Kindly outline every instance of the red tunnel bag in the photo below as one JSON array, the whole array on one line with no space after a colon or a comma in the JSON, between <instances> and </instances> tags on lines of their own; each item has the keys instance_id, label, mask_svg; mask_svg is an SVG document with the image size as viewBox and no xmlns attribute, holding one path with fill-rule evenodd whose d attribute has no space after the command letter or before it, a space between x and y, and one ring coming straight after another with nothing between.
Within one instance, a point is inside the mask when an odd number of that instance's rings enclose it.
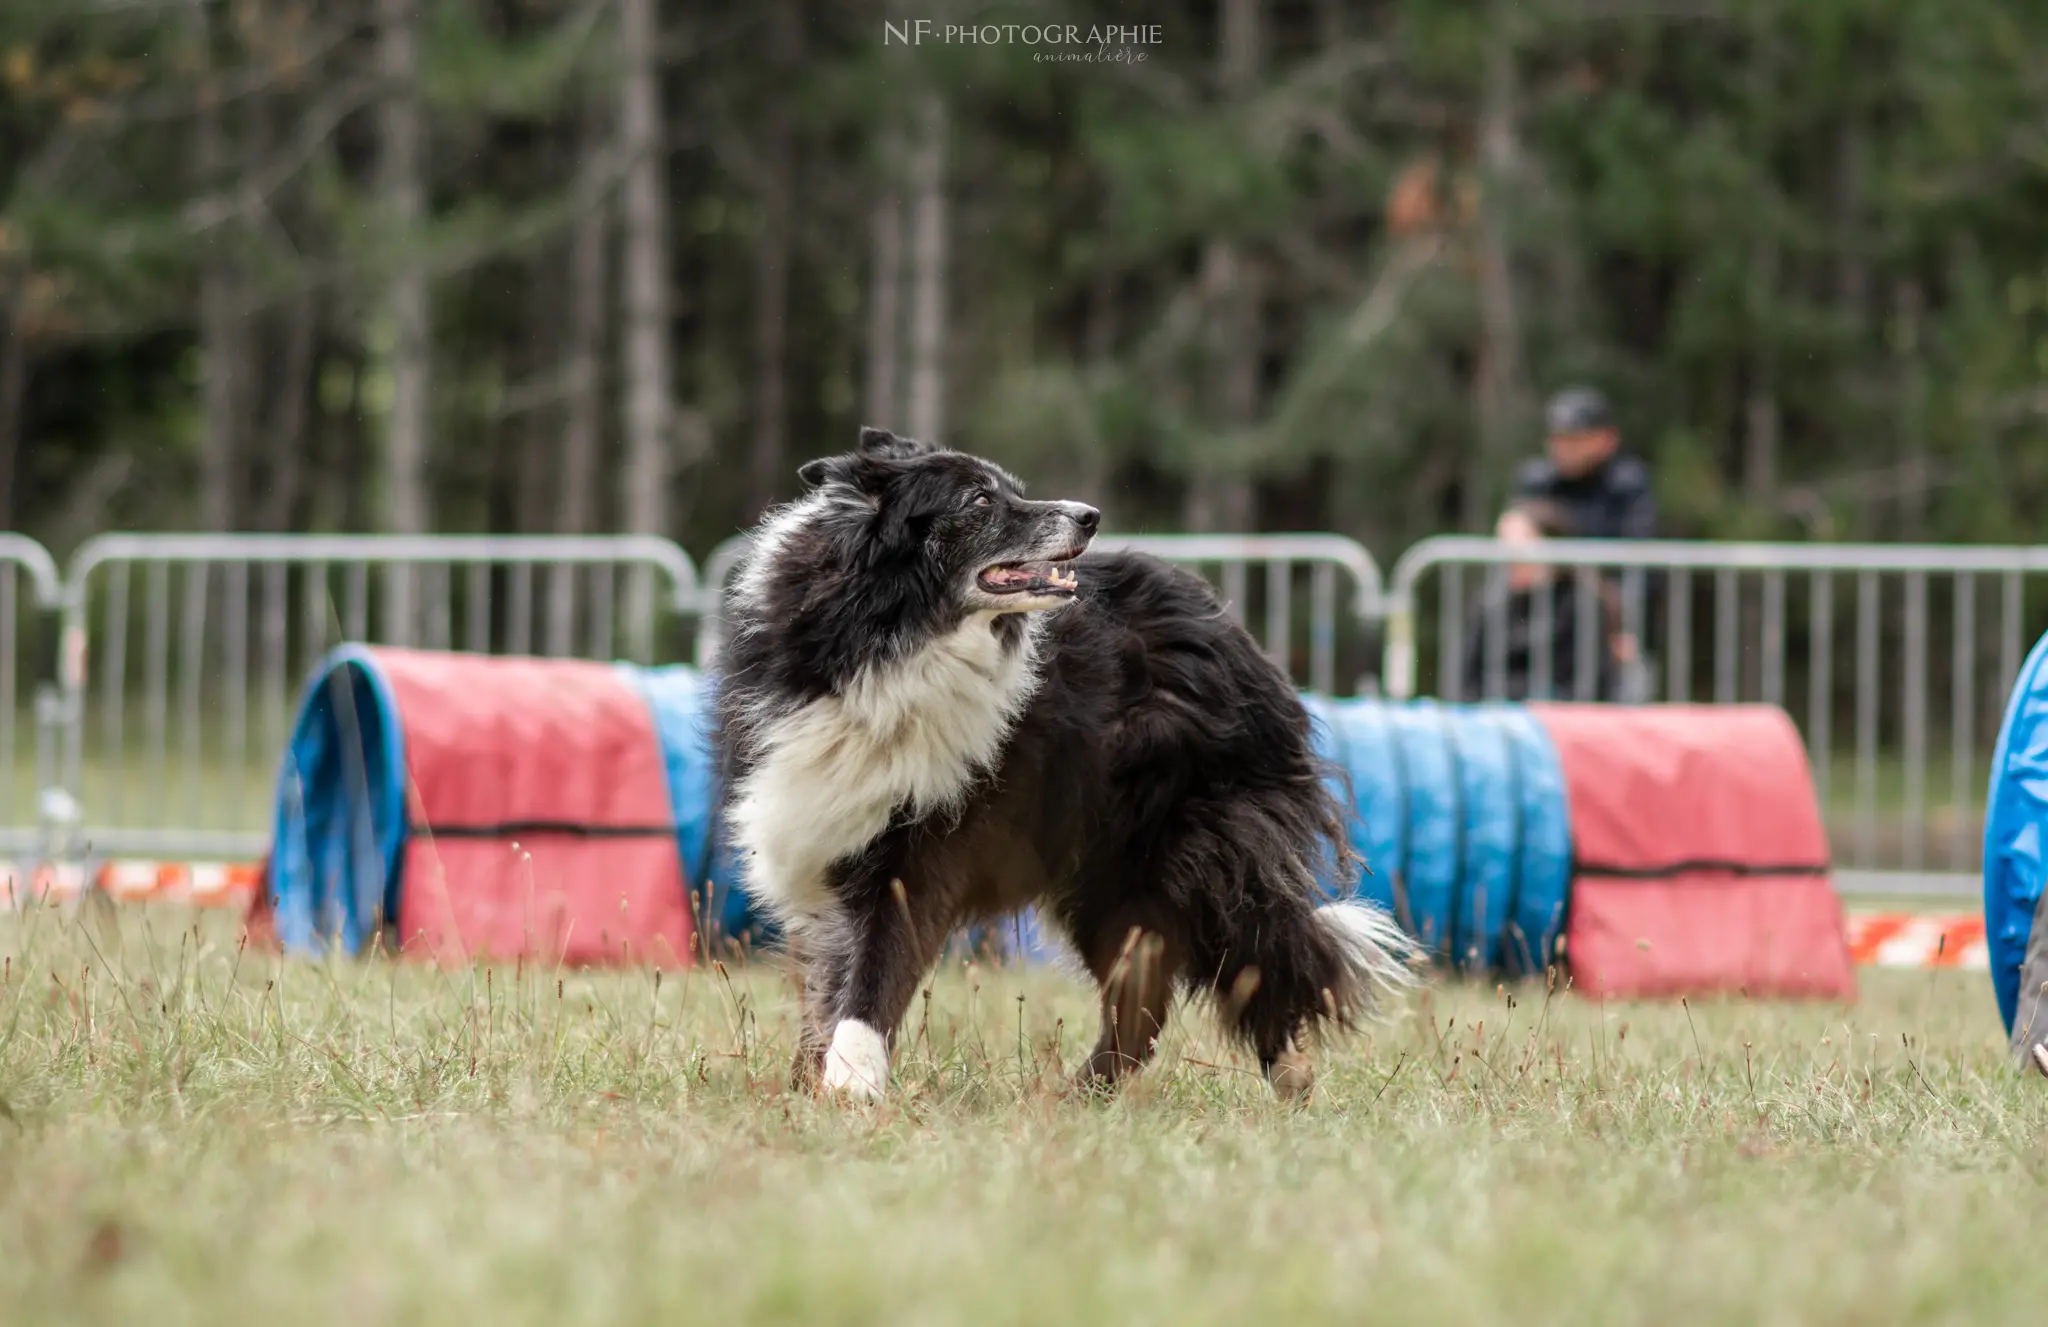
<instances>
[{"instance_id":1,"label":"red tunnel bag","mask_svg":"<svg viewBox=\"0 0 2048 1327\"><path fill-rule=\"evenodd\" d=\"M1856 991L1840 902L1833 889L1826 833L1802 742L1788 716L1774 706L1618 706L1532 704L1559 752L1567 786L1574 851L1574 878L1566 932L1566 956L1575 989L1595 997L1668 997L1716 994L1854 1000Z\"/></svg>"},{"instance_id":2,"label":"red tunnel bag","mask_svg":"<svg viewBox=\"0 0 2048 1327\"><path fill-rule=\"evenodd\" d=\"M408 831L403 858L398 923L402 944L450 961L472 956L526 957L577 964L633 962L680 966L690 961L692 920L674 833L661 750L647 706L613 666L588 661L488 657L378 648L374 653L403 717Z\"/></svg>"}]
</instances>

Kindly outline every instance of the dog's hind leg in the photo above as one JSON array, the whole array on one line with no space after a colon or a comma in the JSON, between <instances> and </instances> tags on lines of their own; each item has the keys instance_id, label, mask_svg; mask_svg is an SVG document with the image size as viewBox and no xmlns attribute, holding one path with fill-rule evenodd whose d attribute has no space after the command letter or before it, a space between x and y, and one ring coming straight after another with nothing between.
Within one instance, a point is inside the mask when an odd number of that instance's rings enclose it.
<instances>
[{"instance_id":1,"label":"dog's hind leg","mask_svg":"<svg viewBox=\"0 0 2048 1327\"><path fill-rule=\"evenodd\" d=\"M838 978L838 965L821 959L815 938L802 932L790 933L787 943L788 958L799 982L801 1015L790 1078L792 1091L815 1090L821 1079L831 1033L831 1011L836 997L834 984Z\"/></svg>"},{"instance_id":2,"label":"dog's hind leg","mask_svg":"<svg viewBox=\"0 0 2048 1327\"><path fill-rule=\"evenodd\" d=\"M1149 1062L1164 1030L1175 989L1185 958L1185 949L1170 928L1145 924L1149 919L1124 912L1100 925L1080 948L1101 989L1102 1021L1100 1036L1078 1078L1085 1085L1108 1089Z\"/></svg>"},{"instance_id":3,"label":"dog's hind leg","mask_svg":"<svg viewBox=\"0 0 2048 1327\"><path fill-rule=\"evenodd\" d=\"M1262 1047L1258 1051L1262 1072L1275 1094L1284 1101L1306 1102L1312 1093L1315 1078L1309 1057L1298 1047L1297 1033L1284 1037L1276 1047Z\"/></svg>"},{"instance_id":4,"label":"dog's hind leg","mask_svg":"<svg viewBox=\"0 0 2048 1327\"><path fill-rule=\"evenodd\" d=\"M1275 1093L1286 1100L1306 1100L1314 1077L1301 1045L1315 1027L1356 1025L1377 994L1401 989L1412 979L1402 961L1406 943L1390 917L1371 905L1355 901L1312 907L1284 892L1268 894L1267 904L1228 934L1228 943L1212 955L1197 955L1196 964L1210 964L1222 977L1216 989L1225 1025L1251 1047Z\"/></svg>"}]
</instances>

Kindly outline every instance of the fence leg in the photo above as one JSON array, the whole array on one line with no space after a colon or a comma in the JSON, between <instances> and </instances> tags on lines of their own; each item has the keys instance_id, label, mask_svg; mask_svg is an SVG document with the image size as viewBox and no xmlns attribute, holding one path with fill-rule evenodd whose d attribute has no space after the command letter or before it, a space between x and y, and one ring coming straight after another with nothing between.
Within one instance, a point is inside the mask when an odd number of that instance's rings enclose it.
<instances>
[{"instance_id":1,"label":"fence leg","mask_svg":"<svg viewBox=\"0 0 2048 1327\"><path fill-rule=\"evenodd\" d=\"M60 744L65 745L80 708L56 688L45 684L36 693L37 760L37 811L41 861L52 863L68 861L75 851L82 810L77 798L59 774Z\"/></svg>"},{"instance_id":2,"label":"fence leg","mask_svg":"<svg viewBox=\"0 0 2048 1327\"><path fill-rule=\"evenodd\" d=\"M1404 600L1392 606L1387 615L1387 643L1385 647L1383 673L1386 692L1393 699L1405 701L1413 698L1416 681L1416 656L1414 636L1414 617L1412 607Z\"/></svg>"}]
</instances>

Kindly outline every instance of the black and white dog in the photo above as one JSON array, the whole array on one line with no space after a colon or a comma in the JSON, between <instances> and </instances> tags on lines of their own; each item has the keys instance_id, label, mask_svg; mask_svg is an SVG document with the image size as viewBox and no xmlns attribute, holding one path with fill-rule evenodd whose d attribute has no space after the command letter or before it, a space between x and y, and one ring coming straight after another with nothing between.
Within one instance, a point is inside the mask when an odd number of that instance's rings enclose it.
<instances>
[{"instance_id":1,"label":"black and white dog","mask_svg":"<svg viewBox=\"0 0 2048 1327\"><path fill-rule=\"evenodd\" d=\"M781 919L804 980L804 1024L793 1077L859 1096L879 1095L887 1079L891 1041L921 981L958 925L1037 904L1102 986L1102 1032L1082 1077L1106 1085L1150 1058L1177 986L1214 995L1226 1027L1249 1046L1278 1092L1305 1095L1311 1076L1300 1042L1310 1025L1351 1022L1380 988L1405 984L1401 933L1384 912L1360 902L1317 907L1317 866L1349 860L1342 814L1311 747L1309 720L1290 683L1193 574L1140 554L1082 555L1098 526L1098 511L1076 502L1026 500L1019 482L987 461L865 428L856 451L802 466L808 494L765 518L728 593L717 706L726 820L755 896Z\"/></svg>"}]
</instances>

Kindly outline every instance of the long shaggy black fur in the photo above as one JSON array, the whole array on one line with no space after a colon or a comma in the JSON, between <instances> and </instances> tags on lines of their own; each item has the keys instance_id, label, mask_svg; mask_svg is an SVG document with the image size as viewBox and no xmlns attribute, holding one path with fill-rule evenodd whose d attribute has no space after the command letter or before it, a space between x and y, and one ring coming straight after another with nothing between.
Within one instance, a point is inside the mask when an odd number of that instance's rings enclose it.
<instances>
[{"instance_id":1,"label":"long shaggy black fur","mask_svg":"<svg viewBox=\"0 0 2048 1327\"><path fill-rule=\"evenodd\" d=\"M1310 721L1290 682L1194 574L1137 553L1089 554L1069 563L1079 580L1070 602L1038 612L989 614L974 578L990 564L1036 555L1070 537L1074 504L1028 503L1016 481L986 462L868 430L859 452L805 467L812 495L768 520L726 606L730 636L721 662L719 752L728 797L776 797L773 751L806 722L897 725L875 736L876 762L915 763L919 731L959 723L957 689L920 700L926 655L988 632L1001 666L1024 661L1030 678L1001 742L962 770L953 798L894 797L877 832L828 862L816 882L759 876L768 858L787 866L792 848L765 831L739 838L757 891L783 914L806 980L807 1021L796 1077L816 1077L841 1020L854 1019L890 1037L945 940L959 924L1038 904L1103 986L1104 1029L1083 1075L1107 1083L1150 1056L1175 989L1211 994L1225 1023L1283 1089L1306 1090L1308 1072L1297 1045L1312 1024L1352 1021L1370 1005L1374 986L1404 980L1392 923L1363 903L1318 909L1317 868L1333 862L1352 872L1343 810L1311 745Z\"/></svg>"}]
</instances>

